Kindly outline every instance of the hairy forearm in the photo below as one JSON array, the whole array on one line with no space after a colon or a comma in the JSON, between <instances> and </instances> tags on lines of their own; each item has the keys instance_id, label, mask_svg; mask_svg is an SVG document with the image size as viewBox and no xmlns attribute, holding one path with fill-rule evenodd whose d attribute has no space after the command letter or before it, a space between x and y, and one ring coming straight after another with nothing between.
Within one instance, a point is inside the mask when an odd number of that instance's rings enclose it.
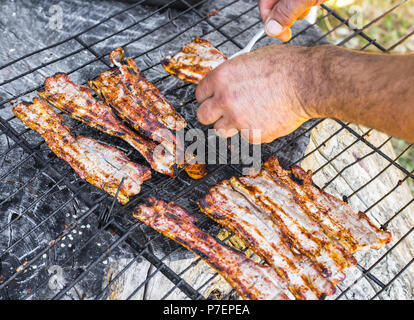
<instances>
[{"instance_id":1,"label":"hairy forearm","mask_svg":"<svg viewBox=\"0 0 414 320\"><path fill-rule=\"evenodd\" d=\"M309 70L311 75L309 80L316 89L304 98L304 104L310 106L308 110L313 117L329 117L357 123L380 130L394 136L414 142L414 54L398 55L366 53L348 50L329 45L313 48L312 56L319 61L316 65L317 70Z\"/></svg>"},{"instance_id":2,"label":"hairy forearm","mask_svg":"<svg viewBox=\"0 0 414 320\"><path fill-rule=\"evenodd\" d=\"M197 116L200 122L205 125L213 123L215 129L224 132L223 136L230 136L236 131L261 129L261 142L268 142L290 133L311 118L335 118L348 122L358 123L414 142L414 55L371 54L343 49L332 45L325 45L314 47L307 47L275 44L256 50L251 53L242 55L223 63L213 71L207 74L197 87L196 96L200 106L197 112Z\"/></svg>"}]
</instances>

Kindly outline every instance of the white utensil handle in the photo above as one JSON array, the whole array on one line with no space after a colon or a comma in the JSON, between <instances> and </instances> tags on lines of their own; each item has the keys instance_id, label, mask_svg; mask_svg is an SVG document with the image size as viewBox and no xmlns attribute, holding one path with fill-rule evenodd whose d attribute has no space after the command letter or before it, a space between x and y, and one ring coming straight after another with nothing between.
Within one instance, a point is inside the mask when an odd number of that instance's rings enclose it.
<instances>
[{"instance_id":1,"label":"white utensil handle","mask_svg":"<svg viewBox=\"0 0 414 320\"><path fill-rule=\"evenodd\" d=\"M231 56L230 59L231 59L237 56L251 51L251 50L255 44L265 33L264 29L260 29L255 35L249 42L245 48Z\"/></svg>"}]
</instances>

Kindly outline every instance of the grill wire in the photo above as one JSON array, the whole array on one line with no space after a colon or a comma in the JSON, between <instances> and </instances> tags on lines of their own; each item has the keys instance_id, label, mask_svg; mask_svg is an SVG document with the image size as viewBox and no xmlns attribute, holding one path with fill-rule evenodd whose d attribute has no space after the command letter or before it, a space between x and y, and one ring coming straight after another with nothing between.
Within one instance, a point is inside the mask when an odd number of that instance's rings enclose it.
<instances>
[{"instance_id":1,"label":"grill wire","mask_svg":"<svg viewBox=\"0 0 414 320\"><path fill-rule=\"evenodd\" d=\"M45 262L39 271L36 266L47 256L59 256L59 266L73 270L66 273L67 281L49 298L56 299L83 299L81 287L93 286L94 296L89 298L106 299L110 288L136 263L148 262L150 266L147 273L126 298L132 298L139 292L146 292L151 281L160 275L171 284L161 299L167 299L181 291L183 297L191 299L205 299L201 290L220 277L217 273L213 273L196 287L184 280L184 276L203 262L200 258L190 259L190 263L176 271L165 262L179 253L186 257L194 257L176 244L131 218L131 209L150 195L162 198L166 196L168 190L176 190L174 199L164 198L169 201L174 200L199 218L199 225L214 234L220 228L200 214L195 203L214 182L241 173L240 168L231 164L213 165L206 177L197 181L186 178L182 171L176 179L167 178L155 173L153 178L143 184L142 192L124 206L115 205L112 218L103 228L96 228L99 212L112 201L112 197L93 189L85 182L74 178L71 170L61 170L62 165L39 138L34 146L26 137L37 133L18 125L15 116L4 118L0 118L1 139L8 145L1 150L0 161L2 167L10 153L21 152L21 158L13 162L8 171L0 177L0 182L6 184L15 183L16 189L7 196L1 196L0 207L20 197L22 190L30 190L34 195L29 205L11 217L8 222L0 226L0 234L9 233L20 223L29 223L33 226L24 234L1 250L0 259L3 264L0 281L0 298L32 299L49 290L52 273ZM1 82L0 88L56 62L68 59L85 50L94 55L93 59L67 72L70 75L94 63L100 63L109 68L107 52L99 53L99 43L122 34L137 25L145 25L147 19L158 13L167 12L174 3L180 2L188 8L174 15L168 14L169 18L122 45L128 53L128 45L138 41L146 41L146 37L176 23L182 23L181 17L187 13L199 17L172 36L132 58L146 59L148 53L173 43L176 50L182 45L187 31L203 25L201 37L207 37L213 33L219 34L223 40L212 44L221 49L226 48L241 49L251 30L260 27L261 20L257 14L235 34L230 34L225 27L258 9L255 1L234 0L217 9L219 15L222 10L231 10L233 5L244 5L244 9L223 23L216 23L214 17L209 17L203 8L207 0L192 6L184 0L174 0L160 8L154 8L150 15L139 18L136 22L91 43L82 40L82 36L120 15L136 8L146 1L141 1L109 16L96 24L68 38L20 57L0 66L0 70L14 65L29 57L40 54L71 41L76 41L82 47L23 72L19 75ZM314 149L293 161L286 160L285 166L300 162L316 152L342 131L346 131L356 138L352 143L329 158L323 166L314 169L315 174L356 145L364 145L365 154L343 168L324 187L347 175L347 169L374 155L381 157L387 164L375 177L350 194L342 195L347 199L358 196L358 192L370 184L375 184L379 175L392 167L400 171L404 178L394 187L385 193L365 210L369 211L394 192L398 192L403 183L414 178L414 174L399 162L401 156L412 149L411 143L397 158L392 158L381 149L391 138L378 145L373 145L368 138L372 130L360 134L351 124L335 120L340 128ZM414 252L407 252L406 263L396 270L384 282L375 270L377 266L387 261L389 254L410 237L414 228L410 226L407 232L387 246L376 260L365 267L358 263L359 276L339 285L335 299L353 298L353 289L358 282L367 280L373 289L370 299L382 299L393 290L393 285L403 274L414 271L411 267L414 260ZM335 45L346 46L357 36L366 42L360 50L372 48L385 53L393 50L414 34L414 30L387 49L367 32L372 25L402 8L406 1L402 1L359 29L329 7L322 5L324 13L315 24L325 19L335 19L336 24L313 43L319 44L340 28L346 28L348 35ZM124 266L109 278L105 285L96 280L96 273L105 272L109 257L122 251L133 252ZM306 124L270 152L282 154L303 137L327 120L319 119ZM49 225L55 219L63 226L56 236L44 239L42 246L30 247L30 239L42 228ZM153 74L157 85L165 81L175 81L168 75L159 72L159 60L142 69L144 76ZM196 104L193 96L187 93L190 86L177 82L171 91L183 92L180 108ZM414 197L407 203L401 204L386 222L378 219L384 229L404 212L410 210ZM42 86L35 86L2 101L0 108L10 107L10 103L34 93ZM24 182L11 181L10 174L22 170L33 170L33 177ZM68 254L58 255L67 238L80 237ZM11 259L14 249L23 244L29 253L22 259ZM96 250L97 254L85 263L86 267L76 268L78 258ZM43 218L36 221L29 221L28 214L39 207L43 208ZM58 198L61 205L52 210L46 205L50 196ZM25 280L34 274L40 279L35 287L26 287ZM302 30L295 30L292 41L311 27L307 26ZM219 298L230 299L237 297L232 290ZM74 130L90 130L79 123L73 122ZM162 254L153 249L160 243L163 247ZM5 262L13 267L11 272L5 272ZM96 246L104 239L109 238L103 247ZM95 72L87 76L92 79L99 74ZM127 147L126 152L135 160ZM225 242L231 235L220 242Z\"/></svg>"}]
</instances>

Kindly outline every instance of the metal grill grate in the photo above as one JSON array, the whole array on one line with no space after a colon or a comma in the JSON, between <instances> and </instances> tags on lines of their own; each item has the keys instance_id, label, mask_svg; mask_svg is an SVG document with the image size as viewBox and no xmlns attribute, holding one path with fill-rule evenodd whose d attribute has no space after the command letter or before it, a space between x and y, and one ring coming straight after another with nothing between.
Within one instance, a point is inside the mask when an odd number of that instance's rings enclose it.
<instances>
[{"instance_id":1,"label":"metal grill grate","mask_svg":"<svg viewBox=\"0 0 414 320\"><path fill-rule=\"evenodd\" d=\"M44 73L67 72L76 82L83 83L109 68L108 54L111 49L121 46L136 59L145 76L155 83L191 125L206 130L195 119L196 105L193 86L183 84L165 73L158 62L167 54L177 51L181 45L196 36L205 37L226 54L236 52L262 25L255 0L216 1L212 3L202 0L199 4L191 5L184 0L174 0L159 8L146 7L144 1L140 1L113 14L93 25L62 40L14 59L0 66L0 89L11 94L1 96L0 131L0 191L0 212L4 212L0 226L0 242L7 245L1 249L0 297L25 299L42 298L64 299L107 298L111 288L137 264L146 268L145 272L133 280L135 285L124 298L147 297L153 281L162 282L167 289L159 299L177 298L204 299L206 288L220 279L220 275L210 270L203 279L192 279L189 275L204 263L174 243L131 218L131 209L147 196L154 195L169 201L174 200L199 218L200 226L215 235L220 228L198 212L195 200L200 199L208 188L221 179L240 174L240 168L235 165L209 165L209 174L199 181L190 180L182 171L175 180L157 174L143 185L142 192L124 206L115 204L112 219L99 229L97 217L104 206L110 207L113 199L78 178L67 165L53 155L37 134L24 127L10 112L10 102L19 99L30 100L41 87ZM414 198L410 196L406 203L396 203L391 213L380 214L384 201L408 188L406 183L414 178L413 172L399 162L400 158L412 148L410 143L395 157L386 151L392 138L383 136L383 141L371 141L370 137L375 132L339 121L318 119L307 123L294 133L272 144L263 146L264 157L276 153L286 167L319 155L326 158L313 169L316 179L334 167L334 173L320 186L352 202L372 186L383 182L379 179L390 170L398 171L398 180L362 208L384 228L404 223L403 231L395 233L393 242L375 254L371 252L358 258L358 268L347 275L347 280L338 286L338 293L333 298L366 298L413 297L414 280L414 242L412 238L414 223L410 224L409 214L413 209ZM314 45L327 42L332 33L340 29L344 35L337 45L349 47L352 39L359 37L364 43L360 50L374 48L383 52L391 51L414 34L414 29L388 48L369 36L369 30L374 24L404 8L406 0L399 3L363 27L358 28L323 4L324 13L314 25L300 23L295 26L291 43ZM367 159L376 159L380 169L352 190L339 190L332 187L354 177L348 173L356 166L362 166ZM140 163L146 163L125 145L66 117L77 133L81 132L122 149L134 160ZM303 155L303 145L307 144L311 130L317 130L328 122L333 131L320 141L312 140L313 148ZM26 60L44 56L50 52L54 54L54 59L44 59L34 67L22 68ZM343 133L348 138L327 157L323 152L328 144L335 143ZM318 32L314 26L330 18L330 30L324 34ZM106 281L112 261L126 256L122 266L113 271ZM135 13L139 10L140 15L130 23L122 23L124 14ZM55 70L56 63L72 61L74 66L66 70ZM221 299L235 298L234 290L229 290L220 295ZM177 3L185 4L186 10L176 11L170 8ZM257 45L262 46L275 41L264 38ZM343 157L352 153L354 161L346 163ZM13 68L21 68L20 73L9 77ZM59 283L59 269L65 274L63 283ZM26 86L24 90L13 90L21 82ZM212 9L218 9L218 15L209 15ZM402 257L397 264L393 262L395 256ZM362 296L365 286L370 287Z\"/></svg>"}]
</instances>

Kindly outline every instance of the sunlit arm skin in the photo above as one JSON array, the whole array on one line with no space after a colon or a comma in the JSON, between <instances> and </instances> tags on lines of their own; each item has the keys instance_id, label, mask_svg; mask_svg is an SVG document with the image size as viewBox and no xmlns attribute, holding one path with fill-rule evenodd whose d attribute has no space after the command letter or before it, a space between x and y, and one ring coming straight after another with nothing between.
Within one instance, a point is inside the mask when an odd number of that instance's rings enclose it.
<instances>
[{"instance_id":1,"label":"sunlit arm skin","mask_svg":"<svg viewBox=\"0 0 414 320\"><path fill-rule=\"evenodd\" d=\"M207 75L197 87L196 97L200 105L197 115L200 122L207 125L213 123L219 135L228 137L243 129L261 129L261 140L252 142L270 142L279 137L287 135L310 118L334 118L364 125L410 141L414 143L414 54L398 55L366 53L344 49L331 45L325 45L312 48L287 45L272 45L238 57L224 63Z\"/></svg>"}]
</instances>

